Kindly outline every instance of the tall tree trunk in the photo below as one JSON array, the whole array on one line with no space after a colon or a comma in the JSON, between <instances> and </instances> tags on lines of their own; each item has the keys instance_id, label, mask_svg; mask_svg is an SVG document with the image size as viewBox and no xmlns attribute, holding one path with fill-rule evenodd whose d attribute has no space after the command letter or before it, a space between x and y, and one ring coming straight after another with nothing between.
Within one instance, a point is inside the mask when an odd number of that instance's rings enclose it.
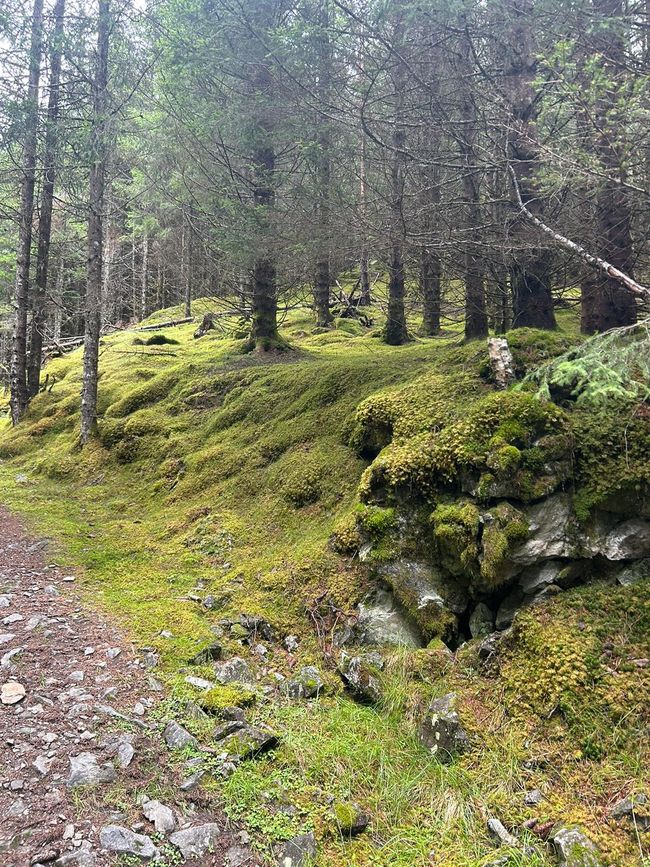
<instances>
[{"instance_id":1,"label":"tall tree trunk","mask_svg":"<svg viewBox=\"0 0 650 867\"><path fill-rule=\"evenodd\" d=\"M622 0L594 0L593 4L597 19L604 24L594 37L604 81L611 83L597 101L595 109L598 131L595 150L606 179L602 182L596 199L597 249L600 255L619 270L631 275L633 270L634 254L631 231L631 210L628 191L624 184L626 176L618 151L616 132L625 122L618 110L626 61L624 40L618 27L623 15ZM617 281L602 274L592 273L582 283L582 331L589 334L635 323L637 319L637 308L634 298L628 290Z\"/></svg>"},{"instance_id":2,"label":"tall tree trunk","mask_svg":"<svg viewBox=\"0 0 650 867\"><path fill-rule=\"evenodd\" d=\"M405 97L407 70L405 63L401 56L394 58L394 67L392 77L395 96L392 143L393 150L391 176L391 214L388 309L384 337L387 344L400 345L408 340L404 301L405 295L404 238L403 206L404 202L405 174L406 118L405 113ZM402 10L398 10L395 31L395 45L403 51L404 15Z\"/></svg>"},{"instance_id":3,"label":"tall tree trunk","mask_svg":"<svg viewBox=\"0 0 650 867\"><path fill-rule=\"evenodd\" d=\"M181 267L183 276L184 308L184 314L186 318L190 318L192 314L193 286L193 235L190 220L190 215L184 212L184 217L182 233L182 258Z\"/></svg>"},{"instance_id":4,"label":"tall tree trunk","mask_svg":"<svg viewBox=\"0 0 650 867\"><path fill-rule=\"evenodd\" d=\"M140 315L141 320L145 319L147 314L148 290L149 247L149 237L146 228L143 231L143 248L142 261L141 284Z\"/></svg>"},{"instance_id":5,"label":"tall tree trunk","mask_svg":"<svg viewBox=\"0 0 650 867\"><path fill-rule=\"evenodd\" d=\"M315 269L314 292L314 303L318 327L326 327L331 324L333 318L330 309L330 298L331 276L330 270L331 246L331 137L328 119L326 115L331 101L331 48L329 34L329 0L320 0L317 40L318 74L318 95L321 109L317 116L319 150L317 164L318 199L317 204L318 228L318 243L319 247Z\"/></svg>"},{"instance_id":6,"label":"tall tree trunk","mask_svg":"<svg viewBox=\"0 0 650 867\"><path fill-rule=\"evenodd\" d=\"M476 147L477 123L477 112L473 94L471 47L466 22L463 21L465 33L460 44L460 77L461 81L460 108L462 127L459 138L459 143L463 168L463 187L465 210L466 239L464 259L465 305L465 338L470 339L488 337L488 321L486 307L484 265L479 254L481 216L480 183L477 166Z\"/></svg>"},{"instance_id":7,"label":"tall tree trunk","mask_svg":"<svg viewBox=\"0 0 650 867\"><path fill-rule=\"evenodd\" d=\"M110 0L99 0L97 51L96 65L93 86L93 125L90 136L90 156L91 160L89 190L88 249L86 291L84 305L85 320L82 397L81 404L81 442L84 446L97 430L97 417L98 370L102 280L104 191L108 148L107 144L108 62L110 23Z\"/></svg>"},{"instance_id":8,"label":"tall tree trunk","mask_svg":"<svg viewBox=\"0 0 650 867\"><path fill-rule=\"evenodd\" d=\"M425 336L434 336L440 333L442 264L439 256L428 247L424 247L421 256L421 287L423 302L423 320L422 331Z\"/></svg>"},{"instance_id":9,"label":"tall tree trunk","mask_svg":"<svg viewBox=\"0 0 650 867\"><path fill-rule=\"evenodd\" d=\"M275 200L274 185L275 163L274 129L272 100L273 92L273 79L268 62L265 57L257 63L252 83L252 88L257 106L252 122L252 161L254 173L254 203L258 210L262 236L260 240L261 251L254 263L252 277L252 318L251 345L265 351L279 347L280 343L277 322L277 282L275 261L271 243L269 223ZM262 30L266 30L273 24L268 10L263 10Z\"/></svg>"},{"instance_id":10,"label":"tall tree trunk","mask_svg":"<svg viewBox=\"0 0 650 867\"><path fill-rule=\"evenodd\" d=\"M44 158L43 185L40 210L35 287L31 325L28 373L28 396L33 397L39 391L45 321L48 270L57 156L60 77L63 47L64 29L65 0L57 0L54 9L54 26L50 59L49 93Z\"/></svg>"},{"instance_id":11,"label":"tall tree trunk","mask_svg":"<svg viewBox=\"0 0 650 867\"><path fill-rule=\"evenodd\" d=\"M38 128L39 89L41 66L43 0L35 0L32 15L27 108L26 114L19 224L15 294L14 300L15 316L13 333L10 381L11 393L10 402L12 422L17 424L25 410L29 400L27 374L27 321L28 315L32 233Z\"/></svg>"},{"instance_id":12,"label":"tall tree trunk","mask_svg":"<svg viewBox=\"0 0 650 867\"><path fill-rule=\"evenodd\" d=\"M510 157L524 204L536 215L541 215L542 207L535 179L535 171L539 163L536 129L537 105L534 81L536 74L536 61L533 34L534 0L512 0L507 4L511 17L509 23L509 43L506 47L505 86L509 94L512 127L509 144ZM519 217L512 230L519 243L511 269L511 278L513 301L513 326L553 329L556 325L550 282L549 254L527 232L524 221Z\"/></svg>"}]
</instances>

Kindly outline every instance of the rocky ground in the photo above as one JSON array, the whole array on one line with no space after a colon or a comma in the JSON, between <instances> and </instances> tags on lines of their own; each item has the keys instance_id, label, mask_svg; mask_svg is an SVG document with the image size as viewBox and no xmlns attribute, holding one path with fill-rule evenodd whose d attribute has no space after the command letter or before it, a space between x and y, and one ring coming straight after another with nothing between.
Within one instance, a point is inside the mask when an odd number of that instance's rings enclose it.
<instances>
[{"instance_id":1,"label":"rocky ground","mask_svg":"<svg viewBox=\"0 0 650 867\"><path fill-rule=\"evenodd\" d=\"M191 762L170 762L169 740L160 737L163 724L154 714L163 689L141 654L114 625L80 601L76 577L51 563L47 541L30 539L17 520L0 507L0 741L2 745L0 756L0 862L6 867L46 864L58 867L89 867L152 860L164 865L182 863L184 859L206 867L241 867L260 864L249 847L246 834L229 825L225 816L214 811L200 791Z\"/></svg>"}]
</instances>

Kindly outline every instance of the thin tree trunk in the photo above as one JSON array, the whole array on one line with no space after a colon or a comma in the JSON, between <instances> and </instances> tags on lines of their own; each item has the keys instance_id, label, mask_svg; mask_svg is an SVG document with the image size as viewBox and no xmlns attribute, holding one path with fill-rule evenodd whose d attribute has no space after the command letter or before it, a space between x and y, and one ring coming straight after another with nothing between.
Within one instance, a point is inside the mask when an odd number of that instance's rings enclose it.
<instances>
[{"instance_id":1,"label":"thin tree trunk","mask_svg":"<svg viewBox=\"0 0 650 867\"><path fill-rule=\"evenodd\" d=\"M14 303L15 310L10 379L11 393L10 402L12 422L17 424L25 410L29 400L27 374L27 322L29 302L29 291L36 166L40 74L41 70L43 0L35 0L33 9L29 63L28 100L26 115L23 160L15 294Z\"/></svg>"},{"instance_id":2,"label":"thin tree trunk","mask_svg":"<svg viewBox=\"0 0 650 867\"><path fill-rule=\"evenodd\" d=\"M423 322L422 331L425 336L433 336L440 333L441 302L441 286L442 264L439 256L426 246L422 251L421 258L421 286L423 301Z\"/></svg>"},{"instance_id":3,"label":"thin tree trunk","mask_svg":"<svg viewBox=\"0 0 650 867\"><path fill-rule=\"evenodd\" d=\"M369 254L367 236L368 193L367 170L367 140L364 132L362 132L362 140L360 170L360 199L362 242L360 260L360 306L369 306L372 302L369 269Z\"/></svg>"},{"instance_id":4,"label":"thin tree trunk","mask_svg":"<svg viewBox=\"0 0 650 867\"><path fill-rule=\"evenodd\" d=\"M28 372L28 390L30 398L38 393L40 382L45 321L47 284L54 192L56 176L56 162L57 154L60 78L64 31L65 0L57 0L54 10L55 21L51 48L49 91L44 160L43 186L39 219L39 230L36 269L36 275L31 326Z\"/></svg>"},{"instance_id":5,"label":"thin tree trunk","mask_svg":"<svg viewBox=\"0 0 650 867\"><path fill-rule=\"evenodd\" d=\"M149 239L147 231L145 227L143 234L143 246L142 263L141 286L140 313L140 319L142 320L146 317L147 313L148 287L149 248Z\"/></svg>"},{"instance_id":6,"label":"thin tree trunk","mask_svg":"<svg viewBox=\"0 0 650 867\"><path fill-rule=\"evenodd\" d=\"M405 156L406 136L405 95L407 70L404 61L400 56L394 60L393 82L395 93L395 107L392 142L393 149L391 179L391 217L388 307L384 338L389 345L401 345L408 340L404 301L405 297L405 274L403 253L404 239L403 211L405 178ZM398 47L403 48L403 12L399 9L396 29L395 42Z\"/></svg>"},{"instance_id":7,"label":"thin tree trunk","mask_svg":"<svg viewBox=\"0 0 650 867\"><path fill-rule=\"evenodd\" d=\"M602 59L600 64L606 80L611 81L606 94L598 100L595 108L598 133L595 149L605 177L596 197L596 213L600 248L605 259L621 272L631 275L634 257L631 229L632 217L628 191L625 186L625 170L621 164L615 139L615 130L626 120L617 113L617 101L620 97L621 84L619 80L623 75L626 62L624 41L616 26L623 16L622 0L594 0L594 8L599 20L608 25L594 36L597 49ZM590 275L583 283L582 306L582 331L589 334L633 324L637 321L637 309L633 296L616 280L601 272Z\"/></svg>"},{"instance_id":8,"label":"thin tree trunk","mask_svg":"<svg viewBox=\"0 0 650 867\"><path fill-rule=\"evenodd\" d=\"M319 28L317 49L318 59L318 93L322 111L318 113L319 141L318 168L318 220L319 250L315 270L314 299L318 327L326 327L331 324L333 318L330 309L330 297L331 275L330 271L331 201L331 137L329 127L329 121L325 115L331 100L331 49L329 37L329 0L320 0Z\"/></svg>"},{"instance_id":9,"label":"thin tree trunk","mask_svg":"<svg viewBox=\"0 0 650 867\"><path fill-rule=\"evenodd\" d=\"M535 171L539 163L535 126L537 101L533 83L536 75L535 44L533 40L534 0L514 0L508 6L512 16L506 57L505 86L510 95L512 122L509 146L513 167L524 203L535 215L541 215L542 211L539 193L535 180ZM538 246L529 237L520 221L513 228L513 234L519 239L520 249L516 252L510 273L513 299L513 326L518 327L535 327L554 330L556 324L549 278L550 270L548 252Z\"/></svg>"},{"instance_id":10,"label":"thin tree trunk","mask_svg":"<svg viewBox=\"0 0 650 867\"><path fill-rule=\"evenodd\" d=\"M110 0L99 0L97 55L93 92L93 125L90 137L90 153L91 159L89 191L88 249L85 309L83 376L81 408L81 442L84 446L97 430L97 396L102 277L104 191L107 159L107 110L108 60L110 25Z\"/></svg>"},{"instance_id":11,"label":"thin tree trunk","mask_svg":"<svg viewBox=\"0 0 650 867\"><path fill-rule=\"evenodd\" d=\"M261 252L254 263L252 277L252 315L251 346L266 351L277 348L280 344L277 322L277 282L275 260L271 248L269 222L275 199L274 186L275 160L273 106L272 108L273 78L265 57L256 64L252 85L257 107L252 122L252 162L254 169L254 203L258 210L262 234L260 241ZM263 10L261 28L266 29L273 24L268 10Z\"/></svg>"},{"instance_id":12,"label":"thin tree trunk","mask_svg":"<svg viewBox=\"0 0 650 867\"><path fill-rule=\"evenodd\" d=\"M465 222L467 231L464 260L465 302L465 338L470 339L488 337L488 322L486 306L484 268L477 251L478 247L481 221L480 182L476 166L477 162L475 148L477 129L477 112L473 97L471 77L472 70L471 49L465 26L465 33L460 43L461 110L462 128L459 142L463 167L463 188L465 203Z\"/></svg>"},{"instance_id":13,"label":"thin tree trunk","mask_svg":"<svg viewBox=\"0 0 650 867\"><path fill-rule=\"evenodd\" d=\"M183 246L182 259L184 286L183 285L184 297L184 314L186 318L190 318L192 314L191 310L192 306L192 279L193 275L192 252L192 232L188 217L184 216L182 242Z\"/></svg>"}]
</instances>

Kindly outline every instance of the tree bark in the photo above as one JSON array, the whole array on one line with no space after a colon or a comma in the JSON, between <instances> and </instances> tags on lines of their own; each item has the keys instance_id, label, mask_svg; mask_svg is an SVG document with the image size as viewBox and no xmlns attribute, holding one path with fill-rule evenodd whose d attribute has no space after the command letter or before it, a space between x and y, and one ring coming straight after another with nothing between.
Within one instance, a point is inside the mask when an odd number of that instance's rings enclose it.
<instances>
[{"instance_id":1,"label":"tree bark","mask_svg":"<svg viewBox=\"0 0 650 867\"><path fill-rule=\"evenodd\" d=\"M142 261L141 284L140 315L142 321L147 315L148 291L148 279L149 257L149 239L146 227L143 231L143 248Z\"/></svg>"},{"instance_id":2,"label":"tree bark","mask_svg":"<svg viewBox=\"0 0 650 867\"><path fill-rule=\"evenodd\" d=\"M422 328L424 336L434 336L440 333L442 264L439 256L426 246L422 251L421 258L421 286L423 301L423 324Z\"/></svg>"},{"instance_id":3,"label":"tree bark","mask_svg":"<svg viewBox=\"0 0 650 867\"><path fill-rule=\"evenodd\" d=\"M403 210L405 181L406 136L405 96L407 73L405 62L400 56L395 56L392 76L395 98L395 107L393 120L391 184L391 213L388 303L387 320L384 333L385 342L391 345L402 345L408 340L404 301L405 297L404 240ZM404 15L403 10L398 10L395 31L395 44L399 49L403 49Z\"/></svg>"},{"instance_id":4,"label":"tree bark","mask_svg":"<svg viewBox=\"0 0 650 867\"><path fill-rule=\"evenodd\" d=\"M470 77L472 73L471 50L466 22L463 20L465 32L460 44L461 114L462 126L459 141L463 171L463 188L465 211L466 239L464 259L465 305L465 339L486 338L488 333L488 323L485 294L485 280L483 266L478 253L481 219L480 182L476 166L477 162L475 148L477 129L477 112L472 90Z\"/></svg>"},{"instance_id":5,"label":"tree bark","mask_svg":"<svg viewBox=\"0 0 650 867\"><path fill-rule=\"evenodd\" d=\"M598 30L595 38L595 47L600 57L599 66L604 74L605 81L611 80L612 86L597 100L595 118L598 129L595 151L606 179L601 184L596 201L597 232L599 237L599 246L605 259L621 272L631 275L634 257L631 229L631 210L628 191L624 184L626 177L618 152L615 131L624 120L617 115L617 103L626 61L624 40L615 25L623 16L622 0L594 0L594 8L599 20L610 25ZM637 321L637 309L633 296L616 280L602 272L592 274L583 282L582 301L582 331L590 334L633 324Z\"/></svg>"},{"instance_id":6,"label":"tree bark","mask_svg":"<svg viewBox=\"0 0 650 867\"><path fill-rule=\"evenodd\" d=\"M505 85L510 98L511 124L509 147L513 167L524 204L536 215L543 213L534 175L539 162L535 124L537 113L536 96L533 83L536 75L535 47L533 38L534 0L512 0L508 5L511 16L509 31L510 42L506 49ZM522 224L517 222L512 231L521 243L511 268L511 278L513 301L513 327L556 328L552 294L549 281L550 270L547 251L534 244L522 228Z\"/></svg>"},{"instance_id":7,"label":"tree bark","mask_svg":"<svg viewBox=\"0 0 650 867\"><path fill-rule=\"evenodd\" d=\"M39 220L39 230L37 254L35 287L31 325L28 373L28 390L30 399L39 391L45 321L48 272L57 155L60 79L64 32L65 0L57 0L54 9L54 26L50 59L50 68L49 91L44 159L43 182Z\"/></svg>"},{"instance_id":8,"label":"tree bark","mask_svg":"<svg viewBox=\"0 0 650 867\"><path fill-rule=\"evenodd\" d=\"M319 248L315 271L314 300L318 327L328 327L333 319L330 309L330 298L331 276L330 270L331 244L331 138L328 119L325 115L331 102L331 47L329 37L329 0L320 0L317 42L318 67L318 93L321 109L317 116L319 149L317 170L318 178L318 236Z\"/></svg>"},{"instance_id":9,"label":"tree bark","mask_svg":"<svg viewBox=\"0 0 650 867\"><path fill-rule=\"evenodd\" d=\"M27 376L27 320L28 316L32 233L38 127L39 89L41 68L43 0L35 0L32 15L27 108L26 114L18 240L16 279L14 303L15 313L13 334L10 379L11 396L10 403L12 423L17 425L26 408L29 398Z\"/></svg>"},{"instance_id":10,"label":"tree bark","mask_svg":"<svg viewBox=\"0 0 650 867\"><path fill-rule=\"evenodd\" d=\"M272 74L267 62L264 58L257 63L252 85L257 108L252 125L252 160L254 175L254 203L259 213L259 219L262 231L261 245L263 250L254 263L252 277L252 320L251 343L254 347L266 351L279 347L280 341L277 324L277 283L275 262L269 237L269 219L275 202L274 183L275 164L274 127L271 102L273 87ZM273 22L266 20L267 10L261 27L266 30Z\"/></svg>"},{"instance_id":11,"label":"tree bark","mask_svg":"<svg viewBox=\"0 0 650 867\"><path fill-rule=\"evenodd\" d=\"M108 57L111 19L110 0L99 0L96 68L93 85L93 124L90 136L90 156L91 160L89 190L88 247L86 290L84 306L85 321L82 395L81 406L81 444L85 445L96 432L97 418L98 369L102 280L104 190L108 149L107 145Z\"/></svg>"}]
</instances>

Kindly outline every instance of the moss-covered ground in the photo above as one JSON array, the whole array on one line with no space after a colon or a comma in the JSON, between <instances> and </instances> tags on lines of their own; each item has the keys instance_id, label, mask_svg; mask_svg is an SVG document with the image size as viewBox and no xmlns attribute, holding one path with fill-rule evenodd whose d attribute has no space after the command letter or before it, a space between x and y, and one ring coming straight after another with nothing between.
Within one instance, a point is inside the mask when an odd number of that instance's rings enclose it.
<instances>
[{"instance_id":1,"label":"moss-covered ground","mask_svg":"<svg viewBox=\"0 0 650 867\"><path fill-rule=\"evenodd\" d=\"M344 613L363 595L364 578L356 559L340 554L359 517L358 486L373 457L392 438L411 449L437 429L467 422L472 410L491 390L484 376L487 356L483 342L464 344L452 327L443 339L417 340L403 347L389 347L355 323L341 320L333 330L315 330L309 311L292 312L282 332L294 350L270 357L241 354L242 341L214 332L195 342L192 324L161 331L171 342L145 343L151 333L120 332L102 339L99 439L82 451L77 447L81 351L49 363L51 390L37 396L18 430L0 429L0 500L24 514L33 530L52 539L59 561L83 569L83 589L91 603L112 613L140 646L156 647L170 695L160 711L183 718L185 700L199 696L185 681L188 659L213 636L216 621L244 613L265 618L279 636L298 635L299 652L290 655L280 642L269 642L265 668L288 676L295 667L313 662L322 669L327 687L318 699L305 702L261 694L247 712L251 720L267 721L283 738L274 753L242 764L228 780L208 783L208 791L252 831L262 849L312 827L319 833L321 865L466 866L488 864L496 855L485 821L494 814L515 830L528 818L579 823L599 845L609 864L637 865L650 848L640 829L607 821L608 808L625 794L649 789L647 729L650 592L647 582L628 588L592 585L568 592L523 614L495 666L482 668L471 644L452 661L441 648L393 655L386 669L384 699L379 707L359 706L345 695L322 650L328 645L323 602ZM449 765L442 765L419 746L413 722L419 703L456 689L474 749ZM512 342L522 370L562 351L577 341L573 316L564 312L559 333L516 332ZM372 817L370 830L352 841L341 838L331 812L333 801L359 803ZM554 863L542 838L528 832L521 837L535 850L524 862L532 867ZM379 533L392 516L390 510L363 513L367 531ZM385 432L375 423L372 442L364 442L364 413L384 413ZM524 794L538 787L545 797L538 807L526 807ZM251 657L233 635L223 640L228 651ZM214 596L215 608L206 609L191 597ZM150 320L162 322L179 312L166 310ZM523 864L521 852L511 852L509 865Z\"/></svg>"}]
</instances>

